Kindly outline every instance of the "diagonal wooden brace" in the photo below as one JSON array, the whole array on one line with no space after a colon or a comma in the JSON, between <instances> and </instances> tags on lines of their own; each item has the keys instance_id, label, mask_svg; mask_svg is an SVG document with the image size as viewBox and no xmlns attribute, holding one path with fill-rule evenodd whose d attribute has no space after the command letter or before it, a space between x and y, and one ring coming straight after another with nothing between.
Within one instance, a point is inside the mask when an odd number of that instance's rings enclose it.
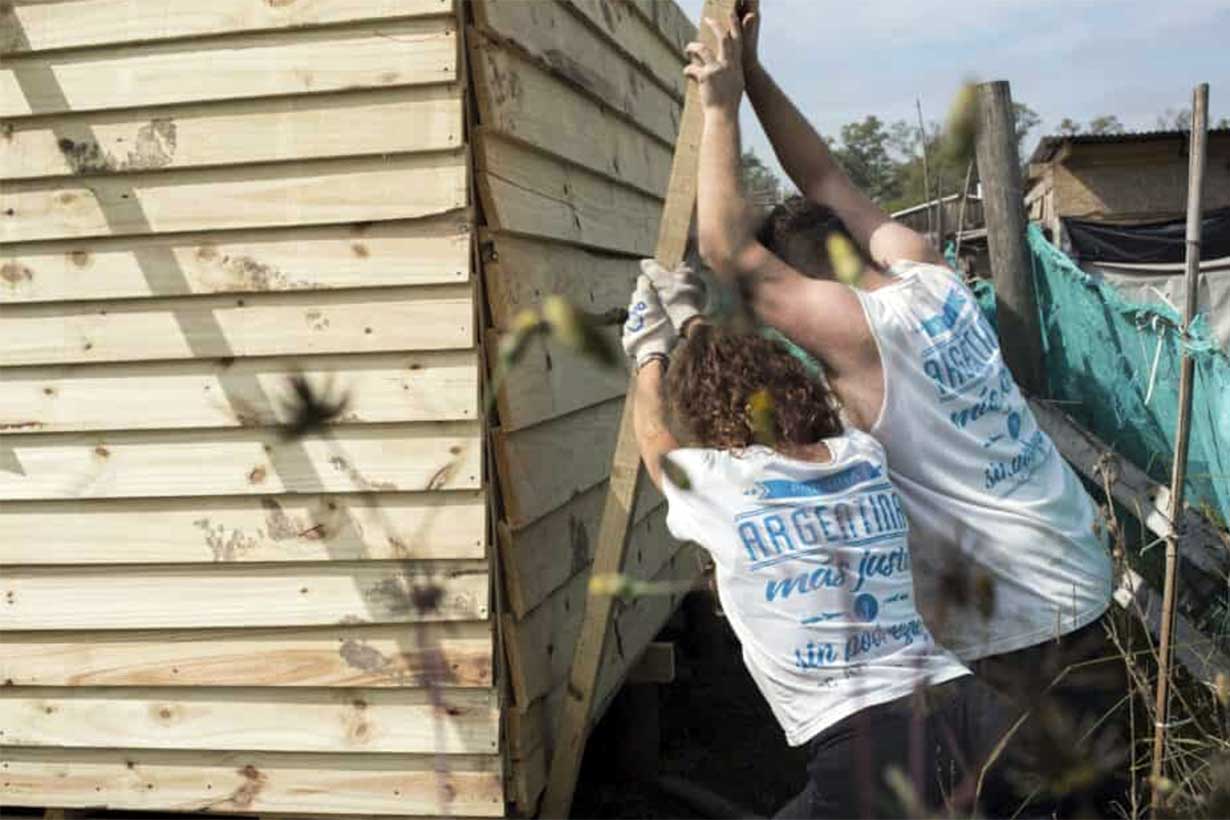
<instances>
[{"instance_id":1,"label":"diagonal wooden brace","mask_svg":"<svg viewBox=\"0 0 1230 820\"><path fill-rule=\"evenodd\" d=\"M585 613L572 661L541 813L542 817L565 817L569 812L588 733L614 602L613 596L587 596ZM703 121L698 88L694 82L688 85L654 257L667 269L676 267L683 260L696 200L699 150ZM634 376L623 408L591 575L618 573L622 569L642 465L633 426L633 401ZM737 0L705 0L699 28L701 40L713 48L713 35L703 19L726 20L734 11Z\"/></svg>"}]
</instances>

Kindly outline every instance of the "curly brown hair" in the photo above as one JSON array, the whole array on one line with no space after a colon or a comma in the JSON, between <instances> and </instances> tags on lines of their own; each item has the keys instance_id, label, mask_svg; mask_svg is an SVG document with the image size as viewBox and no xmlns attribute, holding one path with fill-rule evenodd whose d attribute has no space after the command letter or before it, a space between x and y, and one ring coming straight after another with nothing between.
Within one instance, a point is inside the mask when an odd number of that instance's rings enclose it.
<instances>
[{"instance_id":1,"label":"curly brown hair","mask_svg":"<svg viewBox=\"0 0 1230 820\"><path fill-rule=\"evenodd\" d=\"M785 346L756 333L739 332L707 323L697 323L673 354L667 376L667 388L673 416L691 438L703 446L725 449L738 449L759 443L806 445L841 434L842 428L836 401L826 386L810 374Z\"/></svg>"}]
</instances>

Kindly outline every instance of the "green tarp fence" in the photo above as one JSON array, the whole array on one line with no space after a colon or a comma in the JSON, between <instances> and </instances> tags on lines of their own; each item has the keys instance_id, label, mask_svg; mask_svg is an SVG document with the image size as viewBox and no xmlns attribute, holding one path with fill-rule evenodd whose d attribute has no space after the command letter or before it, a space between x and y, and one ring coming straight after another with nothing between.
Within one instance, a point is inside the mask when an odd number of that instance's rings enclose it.
<instances>
[{"instance_id":1,"label":"green tarp fence","mask_svg":"<svg viewBox=\"0 0 1230 820\"><path fill-rule=\"evenodd\" d=\"M1198 316L1186 340L1181 333L1179 314L1167 306L1144 305L1122 297L1115 288L1082 271L1070 258L1046 241L1039 229L1031 224L1028 237L1041 318L1049 398L1059 401L1064 411L1160 483L1169 484L1177 420L1181 354L1184 348L1193 354L1195 365L1192 423L1186 490L1188 503L1225 528L1230 516L1230 361L1208 331L1205 317ZM994 324L994 292L990 282L978 281L973 289Z\"/></svg>"}]
</instances>

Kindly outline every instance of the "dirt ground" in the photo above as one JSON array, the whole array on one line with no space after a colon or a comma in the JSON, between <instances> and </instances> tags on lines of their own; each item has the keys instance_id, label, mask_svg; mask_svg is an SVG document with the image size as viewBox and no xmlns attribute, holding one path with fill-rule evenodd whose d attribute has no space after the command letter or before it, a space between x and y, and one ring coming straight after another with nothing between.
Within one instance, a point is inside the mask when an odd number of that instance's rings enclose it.
<instances>
[{"instance_id":1,"label":"dirt ground","mask_svg":"<svg viewBox=\"0 0 1230 820\"><path fill-rule=\"evenodd\" d=\"M715 612L715 600L706 593L695 593L687 600L679 618L686 619L687 629L668 627L660 639L676 641L676 681L658 687L658 716L661 742L658 775L679 777L713 792L740 809L743 816L770 816L803 788L805 757L802 750L788 748L781 730L744 667L738 644L727 622ZM574 803L574 818L670 818L711 816L665 793L651 780L626 771L630 766L620 762L617 746L624 740L633 711L623 694L605 715L589 741ZM629 753L636 755L644 750L634 747Z\"/></svg>"}]
</instances>

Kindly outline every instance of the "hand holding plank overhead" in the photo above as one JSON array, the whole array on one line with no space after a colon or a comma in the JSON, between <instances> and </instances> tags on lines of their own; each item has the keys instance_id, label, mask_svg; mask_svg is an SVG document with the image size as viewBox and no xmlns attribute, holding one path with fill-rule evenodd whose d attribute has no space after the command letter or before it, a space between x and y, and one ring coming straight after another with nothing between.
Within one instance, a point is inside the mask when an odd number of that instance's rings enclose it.
<instances>
[{"instance_id":1,"label":"hand holding plank overhead","mask_svg":"<svg viewBox=\"0 0 1230 820\"><path fill-rule=\"evenodd\" d=\"M635 362L637 370L655 359L667 359L677 340L677 333L649 277L643 273L637 279L628 308L628 317L624 325L622 341L625 352Z\"/></svg>"}]
</instances>

